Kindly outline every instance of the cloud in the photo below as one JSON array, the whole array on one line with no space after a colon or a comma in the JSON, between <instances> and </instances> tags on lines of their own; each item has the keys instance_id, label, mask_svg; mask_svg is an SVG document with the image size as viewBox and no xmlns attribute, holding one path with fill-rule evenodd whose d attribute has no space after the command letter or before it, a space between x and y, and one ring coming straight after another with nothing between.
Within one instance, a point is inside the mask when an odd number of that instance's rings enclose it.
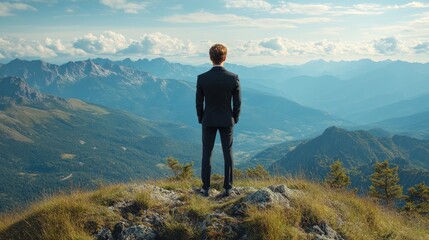
<instances>
[{"instance_id":1,"label":"cloud","mask_svg":"<svg viewBox=\"0 0 429 240\"><path fill-rule=\"evenodd\" d=\"M45 41L45 46L50 49L56 52L65 52L66 50L66 48L62 43L60 39L56 39L46 38Z\"/></svg>"},{"instance_id":2,"label":"cloud","mask_svg":"<svg viewBox=\"0 0 429 240\"><path fill-rule=\"evenodd\" d=\"M100 3L109 7L116 10L121 10L127 13L137 14L140 10L142 10L146 8L147 3L143 2L144 1L131 2L127 0L100 0Z\"/></svg>"},{"instance_id":3,"label":"cloud","mask_svg":"<svg viewBox=\"0 0 429 240\"><path fill-rule=\"evenodd\" d=\"M330 58L341 58L341 56L357 56L364 57L377 56L380 54L378 49L374 48L374 42L355 42L333 41L324 40L312 42L305 42L292 40L280 37L274 37L272 38L267 38L260 40L249 41L238 47L234 50L238 55L245 56L301 56L313 58L319 58L323 57Z\"/></svg>"},{"instance_id":4,"label":"cloud","mask_svg":"<svg viewBox=\"0 0 429 240\"><path fill-rule=\"evenodd\" d=\"M236 14L215 14L203 11L202 11L192 13L175 15L167 17L160 19L163 21L177 23L192 23L196 24L217 23L222 23L226 26L233 27L245 27L267 29L281 29L296 28L298 23L299 24L317 23L324 22L330 22L331 19L324 17L291 18L253 18L235 15Z\"/></svg>"},{"instance_id":5,"label":"cloud","mask_svg":"<svg viewBox=\"0 0 429 240\"><path fill-rule=\"evenodd\" d=\"M22 11L27 10L37 11L37 9L27 4L21 3L20 3L0 2L0 17L9 16L15 15L12 12L16 10Z\"/></svg>"},{"instance_id":6,"label":"cloud","mask_svg":"<svg viewBox=\"0 0 429 240\"><path fill-rule=\"evenodd\" d=\"M225 7L228 8L233 8L235 9L240 8L238 9L244 8L257 9L266 10L271 9L271 5L269 2L262 0L225 0Z\"/></svg>"},{"instance_id":7,"label":"cloud","mask_svg":"<svg viewBox=\"0 0 429 240\"><path fill-rule=\"evenodd\" d=\"M274 50L275 51L285 51L286 49L285 45L283 43L282 38L278 37L274 38L268 39L266 39L260 42L259 44L260 46L265 48Z\"/></svg>"},{"instance_id":8,"label":"cloud","mask_svg":"<svg viewBox=\"0 0 429 240\"><path fill-rule=\"evenodd\" d=\"M412 2L400 5L389 5L386 7L392 9L396 9L413 8L429 8L429 3L416 2L414 1Z\"/></svg>"},{"instance_id":9,"label":"cloud","mask_svg":"<svg viewBox=\"0 0 429 240\"><path fill-rule=\"evenodd\" d=\"M279 2L281 3L277 6L272 8L271 13L283 14L287 13L304 14L312 15L317 14L321 14L325 13L331 9L331 6L330 6L326 4L303 4L287 2Z\"/></svg>"},{"instance_id":10,"label":"cloud","mask_svg":"<svg viewBox=\"0 0 429 240\"><path fill-rule=\"evenodd\" d=\"M108 31L98 35L90 33L65 43L62 39L47 38L42 41L38 41L9 37L0 37L0 59L27 58L73 60L83 56L88 57L95 57L100 56L112 58L127 57L149 58L158 57L164 57L189 61L193 59L207 59L207 52L213 42L209 40L198 42L192 42L159 32L143 34L139 39L130 39L118 33ZM429 53L429 38L416 40L404 40L397 37L388 37L372 40L351 42L326 40L312 41L299 41L278 36L251 40L244 42L228 43L230 56L234 59L246 59L245 61L255 61L253 57L261 58L265 61L282 61L286 59L299 59L306 60L319 58L342 60L347 59L370 58L377 59L389 57L403 59L407 57L415 58L420 57L423 61L425 54Z\"/></svg>"},{"instance_id":11,"label":"cloud","mask_svg":"<svg viewBox=\"0 0 429 240\"><path fill-rule=\"evenodd\" d=\"M139 40L132 41L129 46L124 49L119 51L118 54L126 55L129 54L133 55L136 54L153 55L162 56L185 55L194 53L194 49L193 45L189 42L185 42L177 38L166 35L159 32L148 34L143 35Z\"/></svg>"},{"instance_id":12,"label":"cloud","mask_svg":"<svg viewBox=\"0 0 429 240\"><path fill-rule=\"evenodd\" d=\"M73 47L77 49L81 49L87 53L96 54L110 54L115 53L119 50L124 48L128 46L129 44L128 40L121 34L116 33L111 31L107 31L97 36L91 33L89 33L82 37L77 39L73 43Z\"/></svg>"},{"instance_id":13,"label":"cloud","mask_svg":"<svg viewBox=\"0 0 429 240\"><path fill-rule=\"evenodd\" d=\"M373 46L375 50L379 53L384 54L392 54L401 52L405 52L406 50L403 42L398 39L394 37L386 37L388 38L384 38L374 41Z\"/></svg>"},{"instance_id":14,"label":"cloud","mask_svg":"<svg viewBox=\"0 0 429 240\"><path fill-rule=\"evenodd\" d=\"M25 39L21 39L6 37L0 37L0 55L2 55L2 58L10 58L8 59L23 57L31 57L44 58L53 57L57 56L55 51L45 46L37 41L26 41Z\"/></svg>"},{"instance_id":15,"label":"cloud","mask_svg":"<svg viewBox=\"0 0 429 240\"><path fill-rule=\"evenodd\" d=\"M413 48L414 52L419 54L422 53L429 53L429 41L425 42L424 42L416 44Z\"/></svg>"},{"instance_id":16,"label":"cloud","mask_svg":"<svg viewBox=\"0 0 429 240\"><path fill-rule=\"evenodd\" d=\"M212 23L226 22L246 21L250 19L246 17L242 17L232 14L213 14L208 12L202 11L198 11L200 12L196 12L187 14L180 14L162 18L161 20L166 22L183 23Z\"/></svg>"}]
</instances>

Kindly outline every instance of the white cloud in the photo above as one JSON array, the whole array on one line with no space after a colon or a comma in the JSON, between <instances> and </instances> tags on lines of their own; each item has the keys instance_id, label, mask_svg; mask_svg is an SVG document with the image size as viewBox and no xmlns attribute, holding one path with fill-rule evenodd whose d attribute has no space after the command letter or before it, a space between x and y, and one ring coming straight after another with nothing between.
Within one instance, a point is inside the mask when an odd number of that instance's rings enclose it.
<instances>
[{"instance_id":1,"label":"white cloud","mask_svg":"<svg viewBox=\"0 0 429 240\"><path fill-rule=\"evenodd\" d=\"M89 33L82 37L77 39L73 43L73 47L77 49L81 49L87 53L96 54L109 54L116 53L117 51L126 47L129 45L129 41L121 34L116 33L111 31L107 31L103 34L97 36L91 33Z\"/></svg>"},{"instance_id":2,"label":"white cloud","mask_svg":"<svg viewBox=\"0 0 429 240\"><path fill-rule=\"evenodd\" d=\"M159 32L155 32L157 33L146 34L142 36L139 40L134 41L127 47L117 53L125 55L129 54L133 55L136 54L153 55L162 56L192 54L195 52L192 43L183 41L177 38L166 35Z\"/></svg>"},{"instance_id":3,"label":"white cloud","mask_svg":"<svg viewBox=\"0 0 429 240\"><path fill-rule=\"evenodd\" d=\"M126 13L131 13L136 14L141 10L145 9L147 4L148 3L146 3L142 1L133 2L126 0L100 0L100 3L109 7L116 10L121 10L125 12Z\"/></svg>"},{"instance_id":4,"label":"white cloud","mask_svg":"<svg viewBox=\"0 0 429 240\"><path fill-rule=\"evenodd\" d=\"M253 41L249 41L239 46L234 50L238 55L245 56L270 56L274 57L279 56L302 56L312 58L335 58L340 59L344 57L358 57L363 58L385 56L399 56L405 53L410 53L411 48L414 48L415 51L419 50L420 52L429 51L429 42L422 43L418 45L404 42L397 38L391 37L370 41L357 42L333 41L324 40L311 42L301 42L280 37L274 37ZM413 47L406 48L407 44Z\"/></svg>"},{"instance_id":5,"label":"white cloud","mask_svg":"<svg viewBox=\"0 0 429 240\"><path fill-rule=\"evenodd\" d=\"M215 14L203 11L193 13L185 14L181 14L163 18L161 20L168 22L179 23L197 23L201 24L206 23L222 23L226 26L235 27L246 27L266 29L281 29L296 28L298 23L299 24L317 23L324 22L330 22L331 19L324 17L293 18L252 18L240 16L233 14Z\"/></svg>"},{"instance_id":6,"label":"white cloud","mask_svg":"<svg viewBox=\"0 0 429 240\"><path fill-rule=\"evenodd\" d=\"M415 45L413 48L414 51L419 54L420 53L429 53L429 41L425 41L427 42L422 42Z\"/></svg>"},{"instance_id":7,"label":"white cloud","mask_svg":"<svg viewBox=\"0 0 429 240\"><path fill-rule=\"evenodd\" d=\"M60 39L56 39L46 38L45 41L45 46L50 49L51 49L56 52L65 52L66 50L66 48L62 43Z\"/></svg>"},{"instance_id":8,"label":"white cloud","mask_svg":"<svg viewBox=\"0 0 429 240\"><path fill-rule=\"evenodd\" d=\"M0 53L4 58L8 58L31 57L44 58L53 57L57 56L55 51L45 46L37 41L27 41L24 39L20 39L5 37L0 37Z\"/></svg>"},{"instance_id":9,"label":"white cloud","mask_svg":"<svg viewBox=\"0 0 429 240\"><path fill-rule=\"evenodd\" d=\"M265 48L274 50L275 51L284 51L286 50L286 46L283 43L283 39L279 37L275 37L277 38L265 39L259 43L260 46Z\"/></svg>"},{"instance_id":10,"label":"white cloud","mask_svg":"<svg viewBox=\"0 0 429 240\"><path fill-rule=\"evenodd\" d=\"M100 35L89 34L69 42L64 42L60 39L47 38L42 42L8 37L0 37L0 59L25 58L57 59L66 60L78 59L83 56L92 57L102 56L111 58L126 57L150 58L161 57L191 61L190 59L207 59L207 52L213 42L209 40L195 43L158 32L145 34L137 39L129 39L118 33L112 32L106 32ZM418 57L424 61L429 49L429 38L420 40L402 39L398 37L387 37L374 40L349 42L325 40L315 41L299 41L278 36L267 38L231 43L228 46L231 59L247 59L251 61L258 58L273 62L285 59L334 59L338 60L368 58L378 59L387 57L400 59Z\"/></svg>"},{"instance_id":11,"label":"white cloud","mask_svg":"<svg viewBox=\"0 0 429 240\"><path fill-rule=\"evenodd\" d=\"M376 51L381 54L388 54L386 55L393 54L402 52L406 52L406 48L404 43L400 40L398 38L392 37L388 37L386 38L382 38L375 41L374 40L373 46Z\"/></svg>"},{"instance_id":12,"label":"white cloud","mask_svg":"<svg viewBox=\"0 0 429 240\"><path fill-rule=\"evenodd\" d=\"M28 10L37 11L37 9L27 4L21 3L20 3L1 2L0 3L0 17L5 16L11 16L15 14L11 13L17 10L21 11Z\"/></svg>"},{"instance_id":13,"label":"white cloud","mask_svg":"<svg viewBox=\"0 0 429 240\"><path fill-rule=\"evenodd\" d=\"M286 13L305 14L312 15L317 14L321 14L325 13L331 9L331 8L332 7L327 4L303 4L287 2L282 1L278 6L272 8L271 13L278 13L282 14Z\"/></svg>"},{"instance_id":14,"label":"white cloud","mask_svg":"<svg viewBox=\"0 0 429 240\"><path fill-rule=\"evenodd\" d=\"M386 7L392 9L396 9L413 8L429 8L429 3L416 2L415 1L401 5L389 5Z\"/></svg>"},{"instance_id":15,"label":"white cloud","mask_svg":"<svg viewBox=\"0 0 429 240\"><path fill-rule=\"evenodd\" d=\"M266 10L271 9L271 5L269 2L262 0L225 0L225 7L228 8L244 8L257 9Z\"/></svg>"},{"instance_id":16,"label":"white cloud","mask_svg":"<svg viewBox=\"0 0 429 240\"><path fill-rule=\"evenodd\" d=\"M196 12L187 14L180 14L162 18L161 20L168 22L181 23L212 23L227 22L246 21L250 19L246 17L242 17L232 14L213 14L208 12L202 11L198 11L200 12Z\"/></svg>"}]
</instances>

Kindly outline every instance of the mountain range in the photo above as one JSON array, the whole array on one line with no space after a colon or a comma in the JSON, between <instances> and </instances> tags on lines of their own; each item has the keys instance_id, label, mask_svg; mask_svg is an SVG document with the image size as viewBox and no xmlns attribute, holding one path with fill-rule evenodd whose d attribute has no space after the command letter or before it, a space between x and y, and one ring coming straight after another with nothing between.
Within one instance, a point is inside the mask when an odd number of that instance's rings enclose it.
<instances>
[{"instance_id":1,"label":"mountain range","mask_svg":"<svg viewBox=\"0 0 429 240\"><path fill-rule=\"evenodd\" d=\"M325 130L323 134L313 139L304 142L295 147L291 150L287 148L283 151L285 154L268 168L271 172L284 174L286 173L294 175L298 174L302 174L310 178L323 179L326 174L329 170L329 165L339 159L348 170L352 178L353 186L365 189L369 184L369 175L372 174L374 163L386 160L390 160L391 164L399 166L399 174L401 182L404 186L408 187L421 182L427 182L429 179L429 140L421 140L405 136L382 137L378 137L367 131L360 130L356 131L349 131L336 127L330 127ZM259 161L264 161L263 156L259 156Z\"/></svg>"},{"instance_id":2,"label":"mountain range","mask_svg":"<svg viewBox=\"0 0 429 240\"><path fill-rule=\"evenodd\" d=\"M1 182L10 184L0 184L0 211L40 195L45 191L53 191L78 185L92 187L102 182L122 181L163 176L166 172L164 165L165 158L171 155L183 161L193 160L198 170L201 135L194 107L196 75L211 69L209 65L193 66L169 62L164 59L149 59L113 61L108 59L91 59L57 65L38 60L29 61L16 59L0 66L0 139ZM246 168L262 164L274 173L302 174L319 179L323 178L333 160L340 159L349 170L355 187L365 189L375 161L389 160L400 167L401 184L408 186L428 179L428 143L425 139L429 139L429 113L427 105L429 71L428 64L393 61L374 62L369 60L347 62L315 61L296 66L271 65L250 67L228 64L226 68L239 74L243 92L243 109L239 124L235 128L234 148L237 167ZM221 173L222 164L218 148L215 153L213 169ZM346 129L368 129L352 131Z\"/></svg>"},{"instance_id":3,"label":"mountain range","mask_svg":"<svg viewBox=\"0 0 429 240\"><path fill-rule=\"evenodd\" d=\"M367 59L353 61L338 61L340 62L318 60L299 65L290 66L282 65L266 65L250 67L225 63L227 68L239 74L245 87L265 93L271 96L278 96L289 99L302 105L307 106L327 112L349 122L341 125L356 125L360 126L395 118L410 116L421 112L428 111L429 63L413 63L389 60L377 62ZM194 66L168 62L164 59L142 60L133 61L129 59L114 62L115 64L131 66L142 71L147 71L161 77L170 78L176 77L194 83L197 75L203 71L208 65ZM106 59L95 59L94 62L110 62ZM385 130L396 132L395 128Z\"/></svg>"},{"instance_id":4,"label":"mountain range","mask_svg":"<svg viewBox=\"0 0 429 240\"><path fill-rule=\"evenodd\" d=\"M169 173L165 168L166 157L172 156L183 162L195 162L195 167L199 170L200 162L199 145L186 140L200 135L194 129L178 124L162 122L154 122L123 111L89 104L77 99L66 99L40 93L18 77L0 78L0 202L0 212L53 191L81 187L92 187L104 182L116 182L161 177ZM220 156L217 151L214 157L213 168L215 172L221 172Z\"/></svg>"},{"instance_id":5,"label":"mountain range","mask_svg":"<svg viewBox=\"0 0 429 240\"><path fill-rule=\"evenodd\" d=\"M151 120L158 121L180 123L193 128L199 128L197 121L195 109L195 84L184 80L164 79L140 70L136 67L148 62L143 60L134 62L127 60L116 62L105 59L101 59L71 62L60 65L50 64L39 60L27 61L16 59L0 67L0 76L12 76L22 78L31 86L42 92L65 98L76 98L88 102L126 111L137 114ZM303 106L286 98L274 95L255 89L248 88L246 78L241 81L242 85L243 109L240 123L236 128L237 137L236 146L238 153L255 153L263 148L288 139L301 138L322 130L331 125L341 125L348 122L324 112ZM169 68L167 62L160 60L153 60L149 63L161 63L165 72L182 68L184 73L190 67L174 63ZM199 137L189 141L200 142ZM199 67L198 71L205 71Z\"/></svg>"}]
</instances>

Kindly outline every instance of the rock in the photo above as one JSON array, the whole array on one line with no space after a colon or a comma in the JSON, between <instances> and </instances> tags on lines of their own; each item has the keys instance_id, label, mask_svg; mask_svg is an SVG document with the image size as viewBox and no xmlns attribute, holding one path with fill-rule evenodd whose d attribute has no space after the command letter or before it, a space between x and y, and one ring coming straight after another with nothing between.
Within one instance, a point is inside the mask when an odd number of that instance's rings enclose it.
<instances>
[{"instance_id":1,"label":"rock","mask_svg":"<svg viewBox=\"0 0 429 240\"><path fill-rule=\"evenodd\" d=\"M298 190L293 190L287 187L286 185L283 184L279 185L274 185L267 187L274 192L280 193L288 199L290 199L294 197L294 196L298 194L302 194L302 192Z\"/></svg>"},{"instance_id":2,"label":"rock","mask_svg":"<svg viewBox=\"0 0 429 240\"><path fill-rule=\"evenodd\" d=\"M260 207L264 208L267 206L275 204L281 204L287 206L285 207L290 207L289 201L285 196L280 193L276 192L274 192L269 188L261 188L255 192L248 195L243 199L243 203L256 205Z\"/></svg>"},{"instance_id":3,"label":"rock","mask_svg":"<svg viewBox=\"0 0 429 240\"><path fill-rule=\"evenodd\" d=\"M157 212L149 210L144 210L144 214L143 212L144 217L142 219L143 223L146 223L147 225L151 225L155 227L162 227L165 221L165 216L164 216Z\"/></svg>"},{"instance_id":4,"label":"rock","mask_svg":"<svg viewBox=\"0 0 429 240\"><path fill-rule=\"evenodd\" d=\"M183 205L183 201L180 200L180 195L174 191L173 190L169 190L159 187L151 185L142 185L143 188L149 190L151 194L151 196L155 201L163 203L164 205L179 206Z\"/></svg>"},{"instance_id":5,"label":"rock","mask_svg":"<svg viewBox=\"0 0 429 240\"><path fill-rule=\"evenodd\" d=\"M119 223L115 224L112 234L114 239L121 239L121 238L124 234L126 227L126 223L122 222L117 222Z\"/></svg>"},{"instance_id":6,"label":"rock","mask_svg":"<svg viewBox=\"0 0 429 240\"><path fill-rule=\"evenodd\" d=\"M125 228L124 234L122 238L118 238L118 240L151 240L155 239L156 235L156 232L150 227L142 225L133 225L126 229Z\"/></svg>"},{"instance_id":7,"label":"rock","mask_svg":"<svg viewBox=\"0 0 429 240\"><path fill-rule=\"evenodd\" d=\"M327 224L326 222L323 222L317 225L314 225L310 228L308 232L315 235L316 239L321 240L344 240L344 238Z\"/></svg>"},{"instance_id":8,"label":"rock","mask_svg":"<svg viewBox=\"0 0 429 240\"><path fill-rule=\"evenodd\" d=\"M104 227L96 234L96 239L99 240L113 240L113 236L111 232L108 228Z\"/></svg>"},{"instance_id":9,"label":"rock","mask_svg":"<svg viewBox=\"0 0 429 240\"><path fill-rule=\"evenodd\" d=\"M204 220L201 225L202 239L212 239L220 236L224 239L236 239L237 235L238 223L234 219L230 217L226 214L222 212L218 212L220 213L215 213L207 215L207 216Z\"/></svg>"},{"instance_id":10,"label":"rock","mask_svg":"<svg viewBox=\"0 0 429 240\"><path fill-rule=\"evenodd\" d=\"M230 213L234 216L239 216L244 214L246 209L250 205L255 205L261 208L265 208L272 205L276 204L280 204L286 207L286 208L290 208L290 204L288 199L282 193L272 191L269 187L267 188L262 188L254 192L252 192L242 199L241 201L230 208ZM246 190L252 191L250 188ZM280 191L279 189L275 191ZM278 188L273 188L276 189Z\"/></svg>"},{"instance_id":11,"label":"rock","mask_svg":"<svg viewBox=\"0 0 429 240\"><path fill-rule=\"evenodd\" d=\"M239 195L243 195L248 193L252 193L257 191L257 189L253 187L235 187L231 190L231 194Z\"/></svg>"}]
</instances>

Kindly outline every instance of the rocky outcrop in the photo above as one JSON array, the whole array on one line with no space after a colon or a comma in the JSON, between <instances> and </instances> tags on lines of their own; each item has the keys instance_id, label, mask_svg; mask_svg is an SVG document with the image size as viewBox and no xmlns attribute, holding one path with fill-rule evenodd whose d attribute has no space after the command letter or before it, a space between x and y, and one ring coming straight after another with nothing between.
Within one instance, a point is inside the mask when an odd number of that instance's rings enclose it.
<instances>
[{"instance_id":1,"label":"rocky outcrop","mask_svg":"<svg viewBox=\"0 0 429 240\"><path fill-rule=\"evenodd\" d=\"M173 216L178 217L183 222L194 222L194 226L198 226L197 230L200 234L201 239L217 239L221 236L224 239L249 239L244 226L246 209L250 206L255 206L262 209L269 208L275 205L281 205L287 208L294 208L291 205L291 200L298 195L304 194L302 191L290 189L285 185L274 185L258 189L251 187L237 187L232 189L229 197L223 197L221 192L213 190L207 199L216 203L232 203L222 209L217 209L203 217L196 217L188 214L180 213L180 209L186 206L186 201L183 200L184 195L198 195L202 196L200 189L185 190L181 189L180 192L169 190L156 186L146 184L142 185L133 185L129 190L130 192L149 191L152 199L169 210L167 211L158 211L155 209L142 209L137 207L136 203L131 200L118 201L108 208L112 211L120 212L124 219L115 224L113 228L103 227L93 235L99 240L132 240L155 239L163 239L164 227L169 224L166 222ZM317 239L323 239L342 240L342 237L326 223L322 222L303 226L305 232ZM129 215L133 216L131 221Z\"/></svg>"}]
</instances>

